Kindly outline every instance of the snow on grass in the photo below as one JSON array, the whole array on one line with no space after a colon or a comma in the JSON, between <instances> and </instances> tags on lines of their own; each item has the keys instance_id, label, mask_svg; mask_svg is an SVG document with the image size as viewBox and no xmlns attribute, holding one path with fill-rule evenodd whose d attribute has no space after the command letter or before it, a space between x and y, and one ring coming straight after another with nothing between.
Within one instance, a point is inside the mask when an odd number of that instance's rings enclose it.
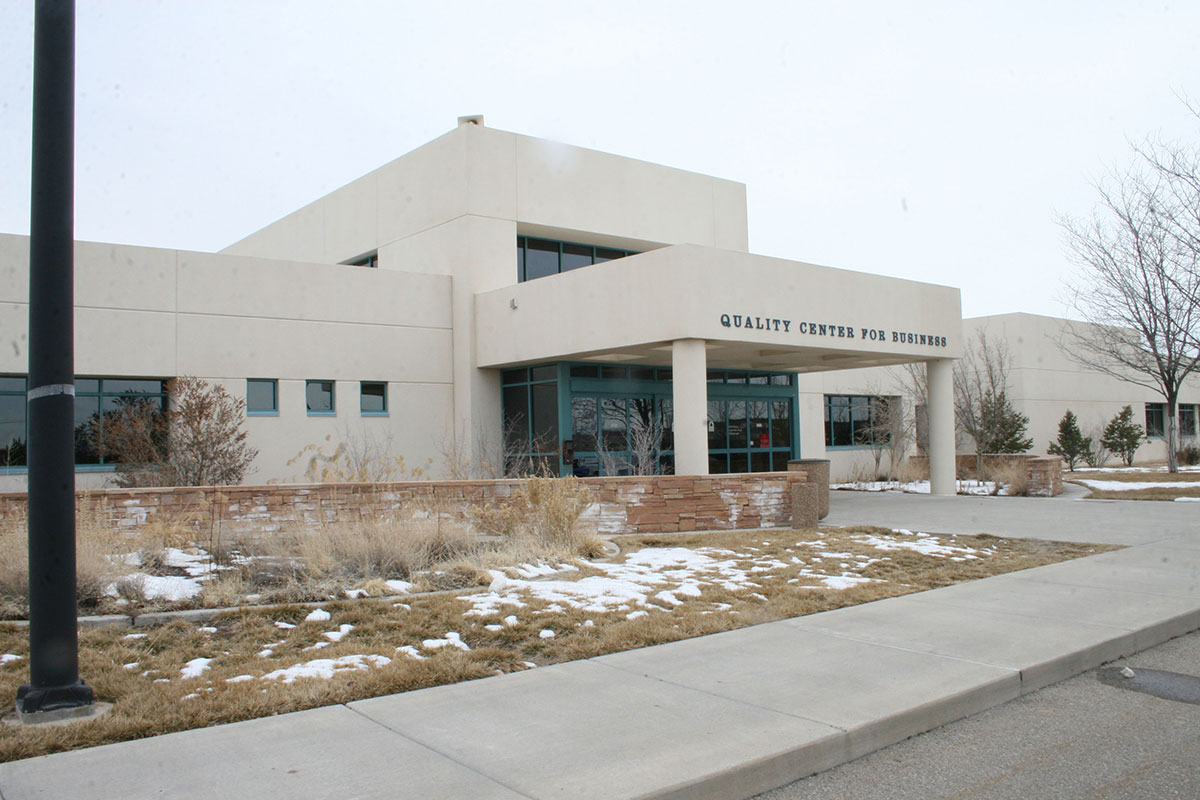
<instances>
[{"instance_id":1,"label":"snow on grass","mask_svg":"<svg viewBox=\"0 0 1200 800\"><path fill-rule=\"evenodd\" d=\"M351 655L333 659L318 659L296 664L290 667L273 671L262 676L261 680L278 680L288 685L301 678L318 678L329 679L338 673L347 671L366 670L372 667L381 667L391 663L391 659L381 655Z\"/></svg>"},{"instance_id":2,"label":"snow on grass","mask_svg":"<svg viewBox=\"0 0 1200 800\"><path fill-rule=\"evenodd\" d=\"M347 633L354 629L354 625L350 624L341 624L338 630L325 632L321 634L331 642L337 642L344 638Z\"/></svg>"},{"instance_id":3,"label":"snow on grass","mask_svg":"<svg viewBox=\"0 0 1200 800\"><path fill-rule=\"evenodd\" d=\"M895 492L929 494L931 490L929 480L904 482L896 481L857 481L830 485L830 489L872 492L882 492L891 491ZM956 493L972 495L1005 495L1006 491L1003 487L997 491L996 483L989 481L967 480L957 480L956 485Z\"/></svg>"},{"instance_id":4,"label":"snow on grass","mask_svg":"<svg viewBox=\"0 0 1200 800\"><path fill-rule=\"evenodd\" d=\"M422 647L427 650L434 650L449 646L456 647L467 652L471 649L466 643L462 641L459 632L450 631L445 634L444 638L438 639L427 639L422 641Z\"/></svg>"},{"instance_id":5,"label":"snow on grass","mask_svg":"<svg viewBox=\"0 0 1200 800\"><path fill-rule=\"evenodd\" d=\"M1175 497L1173 502L1200 502L1200 497Z\"/></svg>"},{"instance_id":6,"label":"snow on grass","mask_svg":"<svg viewBox=\"0 0 1200 800\"><path fill-rule=\"evenodd\" d=\"M1160 488L1175 489L1188 488L1197 484L1186 481L1111 481L1088 479L1075 479L1075 482L1085 485L1094 490L1119 492L1124 491L1131 491Z\"/></svg>"},{"instance_id":7,"label":"snow on grass","mask_svg":"<svg viewBox=\"0 0 1200 800\"><path fill-rule=\"evenodd\" d=\"M0 664L6 664L14 662L24 658L22 656L9 653L4 653L6 654L0 655Z\"/></svg>"},{"instance_id":8,"label":"snow on grass","mask_svg":"<svg viewBox=\"0 0 1200 800\"><path fill-rule=\"evenodd\" d=\"M323 609L319 608L309 613L305 618L305 621L315 621L319 622L324 621L329 621L332 617L331 613ZM277 626L282 627L281 623L276 623Z\"/></svg>"},{"instance_id":9,"label":"snow on grass","mask_svg":"<svg viewBox=\"0 0 1200 800\"><path fill-rule=\"evenodd\" d=\"M901 536L914 537L910 539L888 538L872 535L852 537L857 541L883 552L899 550L910 550L927 555L954 557L966 559L977 559L980 551L974 548L946 545L936 538L922 533L915 533L900 528L894 532Z\"/></svg>"},{"instance_id":10,"label":"snow on grass","mask_svg":"<svg viewBox=\"0 0 1200 800\"><path fill-rule=\"evenodd\" d=\"M181 678L186 679L201 677L200 676L209 669L209 666L213 659L204 657L198 657L189 661L181 670Z\"/></svg>"}]
</instances>

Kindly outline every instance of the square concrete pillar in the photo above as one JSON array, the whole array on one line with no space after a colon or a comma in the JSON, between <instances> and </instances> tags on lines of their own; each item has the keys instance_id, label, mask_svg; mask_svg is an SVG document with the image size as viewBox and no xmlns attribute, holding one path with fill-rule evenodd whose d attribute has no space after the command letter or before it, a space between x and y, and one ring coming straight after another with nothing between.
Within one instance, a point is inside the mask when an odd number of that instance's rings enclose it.
<instances>
[{"instance_id":1,"label":"square concrete pillar","mask_svg":"<svg viewBox=\"0 0 1200 800\"><path fill-rule=\"evenodd\" d=\"M675 473L679 475L708 475L707 361L705 341L698 339L683 339L672 342L673 429L675 456Z\"/></svg>"},{"instance_id":2,"label":"square concrete pillar","mask_svg":"<svg viewBox=\"0 0 1200 800\"><path fill-rule=\"evenodd\" d=\"M926 363L927 383L927 399L930 481L932 495L956 495L956 448L953 380L953 359L935 359Z\"/></svg>"}]
</instances>

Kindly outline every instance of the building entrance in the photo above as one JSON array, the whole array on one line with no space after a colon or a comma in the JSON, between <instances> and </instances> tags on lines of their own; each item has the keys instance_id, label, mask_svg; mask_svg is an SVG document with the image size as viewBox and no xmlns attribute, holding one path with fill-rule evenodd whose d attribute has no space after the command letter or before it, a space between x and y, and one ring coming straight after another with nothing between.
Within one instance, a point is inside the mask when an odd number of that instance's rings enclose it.
<instances>
[{"instance_id":1,"label":"building entrance","mask_svg":"<svg viewBox=\"0 0 1200 800\"><path fill-rule=\"evenodd\" d=\"M565 363L510 370L502 372L506 472L511 474L529 470L584 477L600 475L674 474L674 456L671 369L667 367L621 366ZM714 369L707 372L709 473L783 471L799 447L795 384L791 374Z\"/></svg>"}]
</instances>

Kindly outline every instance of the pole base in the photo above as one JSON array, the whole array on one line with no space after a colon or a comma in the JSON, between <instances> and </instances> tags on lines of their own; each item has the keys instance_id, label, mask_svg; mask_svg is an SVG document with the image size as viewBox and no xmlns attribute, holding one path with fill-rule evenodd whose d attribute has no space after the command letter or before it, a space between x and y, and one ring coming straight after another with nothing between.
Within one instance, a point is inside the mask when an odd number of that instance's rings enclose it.
<instances>
[{"instance_id":1,"label":"pole base","mask_svg":"<svg viewBox=\"0 0 1200 800\"><path fill-rule=\"evenodd\" d=\"M61 686L35 688L29 684L22 685L18 688L16 702L17 711L21 716L63 711L78 713L55 716L69 716L84 715L91 712L84 710L94 705L93 689L86 684L79 678L75 683Z\"/></svg>"}]
</instances>

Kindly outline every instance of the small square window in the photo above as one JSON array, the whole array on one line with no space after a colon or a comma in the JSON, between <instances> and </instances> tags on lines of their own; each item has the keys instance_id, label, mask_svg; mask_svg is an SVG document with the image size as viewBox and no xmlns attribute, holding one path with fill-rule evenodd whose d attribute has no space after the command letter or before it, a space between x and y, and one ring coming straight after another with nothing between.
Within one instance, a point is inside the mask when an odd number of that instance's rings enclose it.
<instances>
[{"instance_id":1,"label":"small square window","mask_svg":"<svg viewBox=\"0 0 1200 800\"><path fill-rule=\"evenodd\" d=\"M334 388L334 381L310 380L306 382L306 399L307 411L309 415L335 415Z\"/></svg>"},{"instance_id":2,"label":"small square window","mask_svg":"<svg viewBox=\"0 0 1200 800\"><path fill-rule=\"evenodd\" d=\"M360 410L363 415L387 415L387 382L371 382L365 381L360 383Z\"/></svg>"},{"instance_id":3,"label":"small square window","mask_svg":"<svg viewBox=\"0 0 1200 800\"><path fill-rule=\"evenodd\" d=\"M247 379L246 410L248 415L278 415L278 404L277 381L273 379Z\"/></svg>"}]
</instances>

